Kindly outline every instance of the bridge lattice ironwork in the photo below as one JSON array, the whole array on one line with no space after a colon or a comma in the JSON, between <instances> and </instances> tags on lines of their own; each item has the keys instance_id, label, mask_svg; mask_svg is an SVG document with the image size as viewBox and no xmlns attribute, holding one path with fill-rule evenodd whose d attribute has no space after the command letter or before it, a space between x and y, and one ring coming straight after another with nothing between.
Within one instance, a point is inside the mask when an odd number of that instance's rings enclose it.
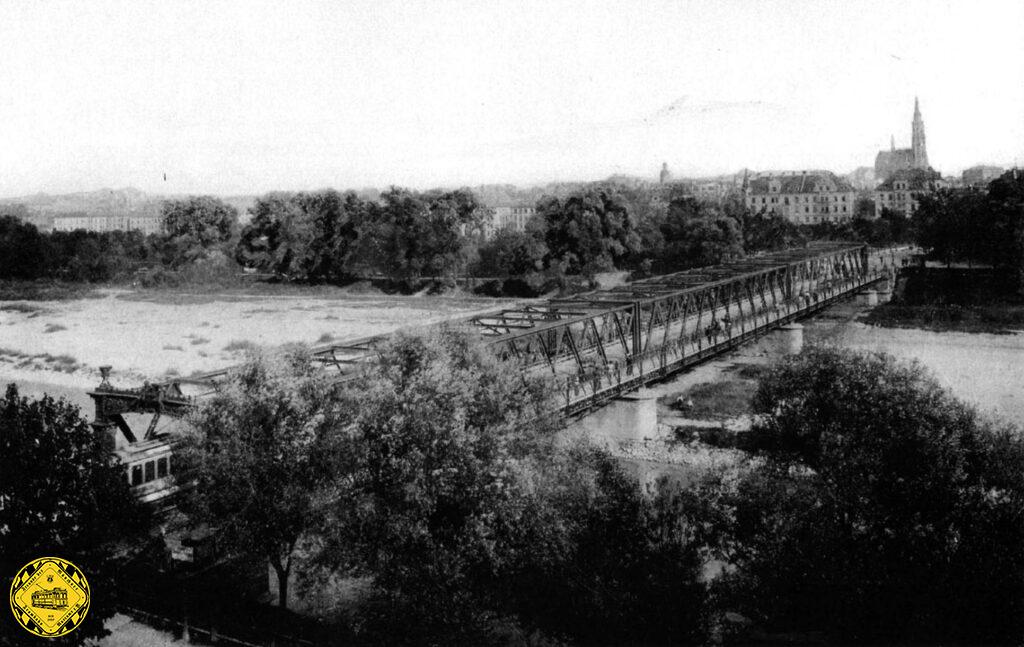
<instances>
[{"instance_id":1,"label":"bridge lattice ironwork","mask_svg":"<svg viewBox=\"0 0 1024 647\"><path fill-rule=\"evenodd\" d=\"M796 250L789 250L641 280L609 289L524 304L444 324L479 335L497 356L526 372L550 372L561 390L559 406L568 415L576 414L735 347L780 326L806 316L879 281L891 277L910 260L911 248L874 249L857 244L819 244ZM129 411L181 415L205 393L213 392L232 370L228 368L191 378L127 389L115 388L106 380L90 394L96 402L96 421ZM386 335L314 347L313 360L343 379L354 378L374 362ZM182 385L190 385L197 394L186 395Z\"/></svg>"}]
</instances>

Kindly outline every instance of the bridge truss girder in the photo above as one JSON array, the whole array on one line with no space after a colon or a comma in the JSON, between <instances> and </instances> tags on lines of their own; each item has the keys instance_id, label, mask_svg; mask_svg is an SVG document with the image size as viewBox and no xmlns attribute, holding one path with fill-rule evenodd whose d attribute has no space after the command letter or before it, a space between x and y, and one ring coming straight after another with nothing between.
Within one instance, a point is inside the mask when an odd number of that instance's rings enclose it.
<instances>
[{"instance_id":1,"label":"bridge truss girder","mask_svg":"<svg viewBox=\"0 0 1024 647\"><path fill-rule=\"evenodd\" d=\"M911 250L869 250L865 245L822 245L770 254L719 265L650 278L619 287L505 309L449 324L480 335L498 357L526 370L552 374L564 388L564 411L573 413L663 377L785 323L808 314L893 273L905 264ZM97 422L127 411L154 411L178 416L195 404L195 398L216 390L231 370L225 369L182 380L146 385L137 389L116 389L106 382L89 394L96 402ZM312 360L341 379L352 379L377 360L378 349L387 336L380 336L316 347L312 351ZM184 383L197 390L198 396L184 395Z\"/></svg>"}]
</instances>

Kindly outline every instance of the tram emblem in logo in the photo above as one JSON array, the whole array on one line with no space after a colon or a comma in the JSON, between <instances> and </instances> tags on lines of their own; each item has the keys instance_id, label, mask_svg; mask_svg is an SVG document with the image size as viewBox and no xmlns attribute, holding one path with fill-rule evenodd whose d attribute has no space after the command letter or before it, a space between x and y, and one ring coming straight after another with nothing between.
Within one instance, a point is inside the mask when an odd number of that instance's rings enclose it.
<instances>
[{"instance_id":1,"label":"tram emblem in logo","mask_svg":"<svg viewBox=\"0 0 1024 647\"><path fill-rule=\"evenodd\" d=\"M66 560L54 557L44 557L33 561L23 567L15 576L12 584L10 598L11 608L18 623L30 632L38 636L49 638L61 636L71 632L79 626L88 612L90 601L90 590L86 578L76 566Z\"/></svg>"}]
</instances>

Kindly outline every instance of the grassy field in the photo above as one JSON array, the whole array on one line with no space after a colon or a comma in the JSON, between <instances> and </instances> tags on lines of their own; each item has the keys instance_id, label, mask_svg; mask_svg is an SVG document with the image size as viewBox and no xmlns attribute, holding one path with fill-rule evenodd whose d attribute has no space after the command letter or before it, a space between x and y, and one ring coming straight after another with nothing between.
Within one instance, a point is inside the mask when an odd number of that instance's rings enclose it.
<instances>
[{"instance_id":1,"label":"grassy field","mask_svg":"<svg viewBox=\"0 0 1024 647\"><path fill-rule=\"evenodd\" d=\"M89 284L48 281L0 281L0 311L5 307L4 301L55 301L88 298L100 295L95 288Z\"/></svg>"},{"instance_id":2,"label":"grassy field","mask_svg":"<svg viewBox=\"0 0 1024 647\"><path fill-rule=\"evenodd\" d=\"M680 414L688 418L706 420L725 420L752 413L751 403L758 384L758 379L765 368L759 365L747 364L738 364L722 374L720 379L709 382L701 382L679 393L665 396L665 403L671 406L678 400L692 400L692 406L684 409L677 408Z\"/></svg>"}]
</instances>

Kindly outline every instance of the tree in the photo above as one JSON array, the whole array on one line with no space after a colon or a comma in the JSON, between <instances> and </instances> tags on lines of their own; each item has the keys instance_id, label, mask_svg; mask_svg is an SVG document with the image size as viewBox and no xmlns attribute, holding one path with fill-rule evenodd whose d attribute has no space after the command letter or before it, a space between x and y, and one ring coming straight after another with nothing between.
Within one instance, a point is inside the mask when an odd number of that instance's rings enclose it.
<instances>
[{"instance_id":1,"label":"tree","mask_svg":"<svg viewBox=\"0 0 1024 647\"><path fill-rule=\"evenodd\" d=\"M799 227L785 218L773 213L751 213L747 212L742 217L743 250L747 253L781 250L805 245L806 239Z\"/></svg>"},{"instance_id":2,"label":"tree","mask_svg":"<svg viewBox=\"0 0 1024 647\"><path fill-rule=\"evenodd\" d=\"M17 217L5 215L0 217L0 279L35 279L43 276L48 272L46 241L34 225L24 222Z\"/></svg>"},{"instance_id":3,"label":"tree","mask_svg":"<svg viewBox=\"0 0 1024 647\"><path fill-rule=\"evenodd\" d=\"M608 189L599 188L581 190L564 199L548 198L541 200L537 206L537 213L543 223L543 236L550 252L552 264L559 263L566 273L592 275L598 272L614 269L618 262L639 251L640 241L634 217L620 196Z\"/></svg>"},{"instance_id":4,"label":"tree","mask_svg":"<svg viewBox=\"0 0 1024 647\"><path fill-rule=\"evenodd\" d=\"M526 532L530 547L511 577L518 613L552 635L570 637L574 643L588 645L667 645L704 644L707 628L707 589L698 577L704 561L705 537L696 530L699 502L696 494L662 484L655 498L643 495L635 479L623 472L617 460L592 446L576 447L558 457L546 480L538 480L536 504L543 512L520 522L536 524Z\"/></svg>"},{"instance_id":5,"label":"tree","mask_svg":"<svg viewBox=\"0 0 1024 647\"><path fill-rule=\"evenodd\" d=\"M241 264L302 281L338 283L351 278L348 268L349 256L359 235L357 229L366 217L368 205L352 192L341 194L333 190L309 193L271 193L257 200L251 211L253 218L243 230L236 251L236 258Z\"/></svg>"},{"instance_id":6,"label":"tree","mask_svg":"<svg viewBox=\"0 0 1024 647\"><path fill-rule=\"evenodd\" d=\"M164 230L161 240L164 259L166 264L176 266L202 258L213 248L228 241L234 233L238 219L237 209L217 198L210 196L191 196L184 199L164 201L161 207L161 214Z\"/></svg>"},{"instance_id":7,"label":"tree","mask_svg":"<svg viewBox=\"0 0 1024 647\"><path fill-rule=\"evenodd\" d=\"M547 249L544 243L528 233L518 231L508 228L504 228L497 231L494 237L479 247L480 258L478 272L482 276L496 276L504 278L525 276L543 270L543 261L547 254Z\"/></svg>"},{"instance_id":8,"label":"tree","mask_svg":"<svg viewBox=\"0 0 1024 647\"><path fill-rule=\"evenodd\" d=\"M392 279L407 280L438 277L450 279L463 269L467 260L467 241L461 231L474 231L483 225L484 212L471 192L465 189L448 192L434 191L419 193L397 188L393 188L381 196L382 204L369 217L363 230L365 235L358 259L366 266L375 266Z\"/></svg>"},{"instance_id":9,"label":"tree","mask_svg":"<svg viewBox=\"0 0 1024 647\"><path fill-rule=\"evenodd\" d=\"M875 200L869 195L861 195L856 198L853 209L855 218L872 219L875 217Z\"/></svg>"},{"instance_id":10,"label":"tree","mask_svg":"<svg viewBox=\"0 0 1024 647\"><path fill-rule=\"evenodd\" d=\"M733 218L723 215L716 207L689 197L674 199L669 205L667 218L662 230L665 242L664 255L661 263L663 271L676 271L693 267L717 264L743 255L742 238L739 223Z\"/></svg>"},{"instance_id":11,"label":"tree","mask_svg":"<svg viewBox=\"0 0 1024 647\"><path fill-rule=\"evenodd\" d=\"M973 189L957 190L944 189L932 194L923 195L918 198L919 204L912 217L912 225L916 239L919 245L931 251L932 256L948 264L960 260L968 260L985 263L991 262L993 256L1004 242L992 239L991 215L985 204L985 194Z\"/></svg>"},{"instance_id":12,"label":"tree","mask_svg":"<svg viewBox=\"0 0 1024 647\"><path fill-rule=\"evenodd\" d=\"M547 381L508 371L486 350L455 333L443 332L428 338L399 334L380 349L379 368L347 390L337 408L345 417L335 428L335 448L328 452L344 462L334 470L339 489L331 518L325 528L329 547L322 559L338 568L352 562L371 573L383 596L392 631L409 630L407 638L418 641L480 642L496 609L494 601L506 562L523 547L517 523L532 467L548 453L553 438Z\"/></svg>"},{"instance_id":13,"label":"tree","mask_svg":"<svg viewBox=\"0 0 1024 647\"><path fill-rule=\"evenodd\" d=\"M217 529L219 544L239 554L265 558L278 576L280 607L287 607L288 584L295 547L305 532L316 524L315 498L328 460L323 448L325 429L332 424L330 399L331 384L314 368L306 350L296 347L273 353L253 354L241 368L231 373L216 394L204 402L191 418L192 428L180 450L181 471L195 481L187 505L196 518L208 522Z\"/></svg>"},{"instance_id":14,"label":"tree","mask_svg":"<svg viewBox=\"0 0 1024 647\"><path fill-rule=\"evenodd\" d=\"M65 401L46 396L36 400L20 397L16 385L10 384L0 404L0 570L4 591L9 591L11 578L28 561L48 555L66 558L82 569L91 585L91 607L82 626L62 640L62 644L81 644L106 634L102 624L114 614L117 589L114 554L146 534L149 528L146 514L129 490L124 468L82 416L78 408ZM28 634L8 619L0 624L0 645L23 644Z\"/></svg>"},{"instance_id":15,"label":"tree","mask_svg":"<svg viewBox=\"0 0 1024 647\"><path fill-rule=\"evenodd\" d=\"M755 410L764 418L753 431L751 444L767 461L742 478L736 491L730 557L738 573L727 581L728 599L741 610L777 629L824 629L840 642L929 642L937 640L1013 643L1024 637L1024 497L1024 442L1015 431L993 427L951 396L916 364L900 364L888 356L830 349L813 349L770 370L755 395Z\"/></svg>"},{"instance_id":16,"label":"tree","mask_svg":"<svg viewBox=\"0 0 1024 647\"><path fill-rule=\"evenodd\" d=\"M989 229L989 240L993 241L992 262L997 267L1012 273L1016 283L1019 294L1024 295L1024 175L1017 168L994 180L988 185L987 207L994 221Z\"/></svg>"},{"instance_id":17,"label":"tree","mask_svg":"<svg viewBox=\"0 0 1024 647\"><path fill-rule=\"evenodd\" d=\"M108 281L132 271L151 258L152 250L140 231L125 231L93 232L79 229L71 232L55 231L48 236L50 276L67 280L97 282Z\"/></svg>"},{"instance_id":18,"label":"tree","mask_svg":"<svg viewBox=\"0 0 1024 647\"><path fill-rule=\"evenodd\" d=\"M452 278L467 265L470 248L470 239L462 233L476 231L483 226L484 211L470 191L466 189L448 192L432 191L420 193L394 187L381 196L381 203L370 210L360 225L360 240L352 254L351 265L363 271L381 272L391 279L409 281L424 278Z\"/></svg>"},{"instance_id":19,"label":"tree","mask_svg":"<svg viewBox=\"0 0 1024 647\"><path fill-rule=\"evenodd\" d=\"M695 640L702 635L705 590L697 580L698 549L683 529L677 509L648 502L612 459L594 449L562 448L553 441L561 423L553 416L552 387L546 378L511 371L481 345L459 333L445 331L426 337L401 334L380 349L380 368L350 386L337 408L347 416L335 428L336 443L328 453L342 462L334 471L334 504L324 526L325 549L320 559L333 568L352 568L371 575L380 593L381 641L390 644L494 644L502 633L566 636L582 643L644 644Z\"/></svg>"},{"instance_id":20,"label":"tree","mask_svg":"<svg viewBox=\"0 0 1024 647\"><path fill-rule=\"evenodd\" d=\"M635 229L639 239L637 250L625 260L625 264L634 269L642 269L652 267L654 262L662 256L664 241L661 230L666 218L670 192L665 186L653 187L641 185L637 186L624 185L617 188L618 192L635 221L636 225Z\"/></svg>"}]
</instances>

